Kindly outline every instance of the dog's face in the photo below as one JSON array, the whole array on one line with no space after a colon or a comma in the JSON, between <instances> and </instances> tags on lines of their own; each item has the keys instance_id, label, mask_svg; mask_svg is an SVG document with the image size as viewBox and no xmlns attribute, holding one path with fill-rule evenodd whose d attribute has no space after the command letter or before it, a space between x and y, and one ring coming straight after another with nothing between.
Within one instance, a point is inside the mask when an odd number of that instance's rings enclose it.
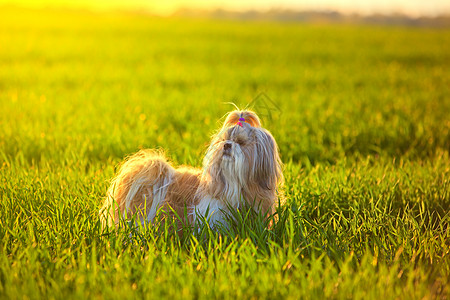
<instances>
[{"instance_id":1,"label":"dog's face","mask_svg":"<svg viewBox=\"0 0 450 300\"><path fill-rule=\"evenodd\" d=\"M281 164L279 157L277 145L271 134L266 130L260 127L260 122L258 117L253 112L247 111L235 111L230 113L222 128L213 139L204 160L204 171L210 178L216 191L227 197L237 196L236 193L242 193L242 190L253 190L258 189L275 191L279 183L282 179Z\"/></svg>"}]
</instances>

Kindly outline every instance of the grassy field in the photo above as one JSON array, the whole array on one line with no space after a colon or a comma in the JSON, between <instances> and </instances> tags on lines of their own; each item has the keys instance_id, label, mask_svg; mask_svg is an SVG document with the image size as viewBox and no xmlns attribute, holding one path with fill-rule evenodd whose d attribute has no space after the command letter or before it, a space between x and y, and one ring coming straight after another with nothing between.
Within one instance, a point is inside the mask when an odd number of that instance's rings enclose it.
<instances>
[{"instance_id":1,"label":"grassy field","mask_svg":"<svg viewBox=\"0 0 450 300\"><path fill-rule=\"evenodd\" d=\"M0 299L142 298L294 298L415 299L450 298L450 155L450 29L295 24L169 19L122 13L95 13L54 10L36 11L0 8ZM116 167L125 156L143 148L163 148L175 163L199 166L210 137L223 115L234 108L226 102L252 106L278 141L284 163L286 203L278 209L278 219L269 230L261 220L243 219L224 235L205 230L179 238L168 231L158 233L152 228L129 237L133 229L102 231L97 213Z\"/></svg>"}]
</instances>

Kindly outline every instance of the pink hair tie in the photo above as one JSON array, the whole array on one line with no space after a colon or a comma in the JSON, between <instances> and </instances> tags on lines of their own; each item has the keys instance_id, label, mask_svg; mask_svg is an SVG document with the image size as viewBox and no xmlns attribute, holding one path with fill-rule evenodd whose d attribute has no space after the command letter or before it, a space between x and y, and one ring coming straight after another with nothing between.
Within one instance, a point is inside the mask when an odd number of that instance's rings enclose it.
<instances>
[{"instance_id":1,"label":"pink hair tie","mask_svg":"<svg viewBox=\"0 0 450 300\"><path fill-rule=\"evenodd\" d=\"M235 124L240 126L243 127L243 123L242 125L241 121L244 122L245 122L245 119L243 118L239 118L239 121Z\"/></svg>"}]
</instances>

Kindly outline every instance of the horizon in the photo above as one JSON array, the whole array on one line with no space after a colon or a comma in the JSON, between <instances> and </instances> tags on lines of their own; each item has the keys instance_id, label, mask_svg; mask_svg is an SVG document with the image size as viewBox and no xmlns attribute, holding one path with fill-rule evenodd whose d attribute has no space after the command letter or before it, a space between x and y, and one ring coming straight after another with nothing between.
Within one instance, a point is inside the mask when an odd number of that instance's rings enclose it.
<instances>
[{"instance_id":1,"label":"horizon","mask_svg":"<svg viewBox=\"0 0 450 300\"><path fill-rule=\"evenodd\" d=\"M84 0L0 0L0 5L15 5L36 8L54 7L77 8L97 10L115 10L119 9L144 11L159 15L168 16L182 9L203 10L207 11L221 9L231 11L241 12L253 10L262 12L272 10L313 11L334 11L345 14L357 14L364 15L383 14L388 15L401 14L413 17L432 17L450 14L450 1L434 0L425 2L418 0L381 0L377 1L373 0L365 1L341 0L318 0L314 4L303 1L282 0L278 1L266 0L257 1L253 0L249 0L244 3L234 0L228 1L212 0L214 1L198 0L191 1L181 0L173 0L162 3L157 3L153 1L137 0L130 0L126 1L120 0L96 0L94 1Z\"/></svg>"}]
</instances>

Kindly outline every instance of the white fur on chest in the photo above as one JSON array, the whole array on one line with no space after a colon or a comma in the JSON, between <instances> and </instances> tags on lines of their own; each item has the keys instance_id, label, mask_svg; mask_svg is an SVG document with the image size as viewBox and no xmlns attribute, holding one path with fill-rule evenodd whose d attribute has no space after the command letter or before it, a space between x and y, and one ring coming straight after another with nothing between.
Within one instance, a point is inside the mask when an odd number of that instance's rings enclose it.
<instances>
[{"instance_id":1,"label":"white fur on chest","mask_svg":"<svg viewBox=\"0 0 450 300\"><path fill-rule=\"evenodd\" d=\"M210 198L209 197L205 197L201 199L199 203L192 208L193 219L194 223L200 223L199 218L206 219L209 225L213 227L219 223L226 225L225 218L225 213L228 209L225 203L219 200Z\"/></svg>"}]
</instances>

